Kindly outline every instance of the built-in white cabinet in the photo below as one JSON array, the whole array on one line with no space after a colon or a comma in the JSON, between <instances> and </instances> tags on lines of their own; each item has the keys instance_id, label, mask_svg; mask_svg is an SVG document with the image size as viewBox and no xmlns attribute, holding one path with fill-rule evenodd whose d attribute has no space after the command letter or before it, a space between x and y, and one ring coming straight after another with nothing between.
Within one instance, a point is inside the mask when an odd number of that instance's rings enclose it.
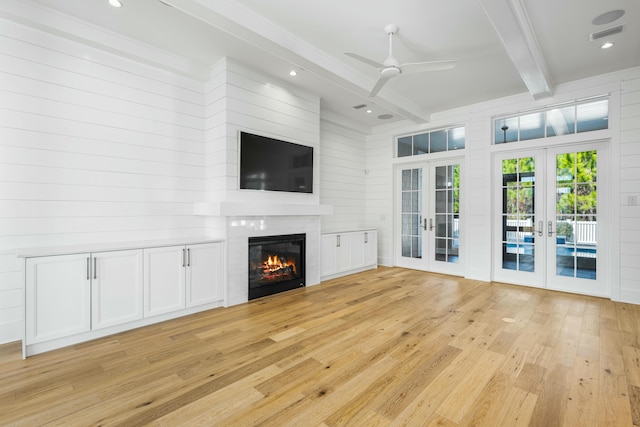
<instances>
[{"instance_id":1,"label":"built-in white cabinet","mask_svg":"<svg viewBox=\"0 0 640 427\"><path fill-rule=\"evenodd\" d=\"M185 308L185 285L186 251L185 246L175 246L144 249L144 263L145 267L144 282L144 316L148 317L179 310Z\"/></svg>"},{"instance_id":2,"label":"built-in white cabinet","mask_svg":"<svg viewBox=\"0 0 640 427\"><path fill-rule=\"evenodd\" d=\"M91 329L91 306L90 259L89 254L66 255L32 258L26 260L25 269L26 282L25 295L27 303L25 307L25 339L27 343L38 343L88 331Z\"/></svg>"},{"instance_id":3,"label":"built-in white cabinet","mask_svg":"<svg viewBox=\"0 0 640 427\"><path fill-rule=\"evenodd\" d=\"M321 275L324 280L378 267L377 266L377 230L365 230L363 231L350 231L338 233L326 233L322 235L321 242Z\"/></svg>"},{"instance_id":4,"label":"built-in white cabinet","mask_svg":"<svg viewBox=\"0 0 640 427\"><path fill-rule=\"evenodd\" d=\"M222 241L150 247L109 251L84 252L75 254L25 256L25 333L23 343L23 352L26 356L172 318L223 305L224 301L224 245Z\"/></svg>"},{"instance_id":5,"label":"built-in white cabinet","mask_svg":"<svg viewBox=\"0 0 640 427\"><path fill-rule=\"evenodd\" d=\"M95 330L137 320L143 318L143 250L129 250L92 253L90 258L91 294L92 320L91 329Z\"/></svg>"},{"instance_id":6,"label":"built-in white cabinet","mask_svg":"<svg viewBox=\"0 0 640 427\"><path fill-rule=\"evenodd\" d=\"M144 315L147 317L205 304L222 299L222 245L216 243L164 247L144 249L145 266L144 285L145 292Z\"/></svg>"},{"instance_id":7,"label":"built-in white cabinet","mask_svg":"<svg viewBox=\"0 0 640 427\"><path fill-rule=\"evenodd\" d=\"M207 244L202 244L190 245L186 247L187 260L185 285L186 289L185 302L187 307L191 307L222 300L223 298L223 247L221 243L211 243Z\"/></svg>"}]
</instances>

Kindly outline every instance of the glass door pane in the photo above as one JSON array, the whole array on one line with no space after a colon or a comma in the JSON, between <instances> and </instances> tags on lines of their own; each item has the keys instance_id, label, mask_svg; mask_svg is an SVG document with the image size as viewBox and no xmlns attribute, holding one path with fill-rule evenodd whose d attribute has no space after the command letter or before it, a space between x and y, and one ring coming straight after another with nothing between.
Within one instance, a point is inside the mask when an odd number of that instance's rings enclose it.
<instances>
[{"instance_id":1,"label":"glass door pane","mask_svg":"<svg viewBox=\"0 0 640 427\"><path fill-rule=\"evenodd\" d=\"M548 243L547 264L547 287L554 289L591 295L610 296L606 270L607 264L602 260L607 258L607 236L605 224L609 223L607 207L608 195L606 191L599 192L597 188L607 188L607 177L606 170L608 152L606 143L596 143L568 148L549 149L547 159L550 177L548 187L547 218L545 234Z\"/></svg>"},{"instance_id":2,"label":"glass door pane","mask_svg":"<svg viewBox=\"0 0 640 427\"><path fill-rule=\"evenodd\" d=\"M464 275L461 248L462 235L461 218L462 187L461 180L461 164L459 159L450 159L430 162L429 175L429 187L428 245L429 249L428 264L429 271L455 275Z\"/></svg>"},{"instance_id":3,"label":"glass door pane","mask_svg":"<svg viewBox=\"0 0 640 427\"><path fill-rule=\"evenodd\" d=\"M596 260L597 256L597 228L598 224L597 193L597 151L590 151L556 154L556 275L594 280L597 276Z\"/></svg>"},{"instance_id":4,"label":"glass door pane","mask_svg":"<svg viewBox=\"0 0 640 427\"><path fill-rule=\"evenodd\" d=\"M460 200L460 165L456 164L455 165L439 166L435 166L435 228L434 257L435 261L457 263L459 263L459 226L460 214L459 210Z\"/></svg>"},{"instance_id":5,"label":"glass door pane","mask_svg":"<svg viewBox=\"0 0 640 427\"><path fill-rule=\"evenodd\" d=\"M502 240L501 244L502 250L502 269L533 272L536 264L534 247L535 243L535 173L536 163L533 157L506 159L502 161Z\"/></svg>"},{"instance_id":6,"label":"glass door pane","mask_svg":"<svg viewBox=\"0 0 640 427\"><path fill-rule=\"evenodd\" d=\"M422 230L421 226L422 216L422 168L415 168L413 169L406 169L401 171L401 198L402 202L401 211L402 218L401 239L401 256L411 258L422 258Z\"/></svg>"},{"instance_id":7,"label":"glass door pane","mask_svg":"<svg viewBox=\"0 0 640 427\"><path fill-rule=\"evenodd\" d=\"M514 154L496 155L494 162L494 183L496 191L494 210L494 247L493 252L494 280L540 287L545 287L544 235L542 231L544 216L544 150L532 150Z\"/></svg>"}]
</instances>

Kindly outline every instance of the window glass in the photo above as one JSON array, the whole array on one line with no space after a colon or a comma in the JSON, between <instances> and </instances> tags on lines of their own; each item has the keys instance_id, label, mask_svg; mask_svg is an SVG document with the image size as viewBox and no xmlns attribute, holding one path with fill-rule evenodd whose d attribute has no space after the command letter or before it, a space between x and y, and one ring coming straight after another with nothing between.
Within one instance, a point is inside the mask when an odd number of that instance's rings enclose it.
<instances>
[{"instance_id":1,"label":"window glass","mask_svg":"<svg viewBox=\"0 0 640 427\"><path fill-rule=\"evenodd\" d=\"M430 152L433 153L438 152L442 152L447 150L447 132L448 131L444 130L437 131L431 132L430 145Z\"/></svg>"},{"instance_id":2,"label":"window glass","mask_svg":"<svg viewBox=\"0 0 640 427\"><path fill-rule=\"evenodd\" d=\"M459 127L434 130L411 135L403 136L397 138L397 157L402 157L419 155L440 152L463 149L465 148L465 128L462 126Z\"/></svg>"},{"instance_id":3,"label":"window glass","mask_svg":"<svg viewBox=\"0 0 640 427\"><path fill-rule=\"evenodd\" d=\"M427 133L415 135L413 137L414 148L413 146L413 155L416 155L429 153L429 134Z\"/></svg>"},{"instance_id":4,"label":"window glass","mask_svg":"<svg viewBox=\"0 0 640 427\"><path fill-rule=\"evenodd\" d=\"M455 150L465 148L465 127L458 127L448 130L448 150Z\"/></svg>"},{"instance_id":5,"label":"window glass","mask_svg":"<svg viewBox=\"0 0 640 427\"><path fill-rule=\"evenodd\" d=\"M557 136L575 133L575 106L569 106L571 107L555 108L546 112L547 132L547 136Z\"/></svg>"},{"instance_id":6,"label":"window glass","mask_svg":"<svg viewBox=\"0 0 640 427\"><path fill-rule=\"evenodd\" d=\"M541 111L536 113L528 114L520 117L520 141L524 140L544 138L545 136L545 126L544 119L545 115Z\"/></svg>"},{"instance_id":7,"label":"window glass","mask_svg":"<svg viewBox=\"0 0 640 427\"><path fill-rule=\"evenodd\" d=\"M513 142L518 140L518 117L509 118L498 120L496 120L496 126L495 143L497 144Z\"/></svg>"},{"instance_id":8,"label":"window glass","mask_svg":"<svg viewBox=\"0 0 640 427\"><path fill-rule=\"evenodd\" d=\"M557 136L604 129L608 129L608 98L595 101L585 102L550 108L545 110L513 117L498 118L494 122L494 143L498 144Z\"/></svg>"},{"instance_id":9,"label":"window glass","mask_svg":"<svg viewBox=\"0 0 640 427\"><path fill-rule=\"evenodd\" d=\"M398 152L397 156L400 157L411 156L412 154L412 138L411 136L408 136L404 137L398 138L398 143L397 141L398 147Z\"/></svg>"},{"instance_id":10,"label":"window glass","mask_svg":"<svg viewBox=\"0 0 640 427\"><path fill-rule=\"evenodd\" d=\"M608 100L604 100L585 104L577 105L577 133L596 130L607 129L608 127Z\"/></svg>"}]
</instances>

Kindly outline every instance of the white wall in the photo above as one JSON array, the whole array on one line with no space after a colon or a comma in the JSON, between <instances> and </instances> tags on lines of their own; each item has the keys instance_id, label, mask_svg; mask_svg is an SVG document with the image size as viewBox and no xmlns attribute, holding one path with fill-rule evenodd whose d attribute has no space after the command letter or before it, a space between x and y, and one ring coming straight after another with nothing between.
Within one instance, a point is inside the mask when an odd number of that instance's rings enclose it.
<instances>
[{"instance_id":1,"label":"white wall","mask_svg":"<svg viewBox=\"0 0 640 427\"><path fill-rule=\"evenodd\" d=\"M321 217L322 232L353 230L366 226L366 196L365 192L367 172L365 166L365 136L360 133L322 119L320 123L320 134L322 155L320 159L320 203L333 206L333 215Z\"/></svg>"},{"instance_id":2,"label":"white wall","mask_svg":"<svg viewBox=\"0 0 640 427\"><path fill-rule=\"evenodd\" d=\"M425 126L418 126L407 122L376 128L373 134L367 137L366 150L366 168L370 170L367 180L367 223L379 229L380 264L393 265L393 165L404 160L393 159L395 136L431 129L460 124L466 125L466 141L463 198L464 220L466 233L464 277L487 281L491 279L492 206L491 155L496 149L492 144L492 117L511 114L561 102L610 93L609 130L598 133L596 137L609 139L613 183L608 189L613 206L605 207L613 217L610 241L610 254L612 271L608 271L612 298L640 304L640 206L627 206L627 196L632 195L640 196L640 68L633 69L557 86L554 97L535 101L527 94L504 98L455 110L437 113L432 116L432 122ZM590 134L580 134L580 138L591 138Z\"/></svg>"},{"instance_id":3,"label":"white wall","mask_svg":"<svg viewBox=\"0 0 640 427\"><path fill-rule=\"evenodd\" d=\"M620 188L621 198L620 223L620 266L621 300L640 303L640 205L628 206L628 196L635 196L640 199L640 72L631 72L625 75L622 83L620 121Z\"/></svg>"},{"instance_id":4,"label":"white wall","mask_svg":"<svg viewBox=\"0 0 640 427\"><path fill-rule=\"evenodd\" d=\"M224 110L226 127L219 144L224 144L224 154L217 153L225 159L224 193L214 195L227 202L319 204L319 160L321 153L319 129L320 113L320 99L318 95L310 94L283 81L237 63L226 58L219 64L220 74L225 79ZM314 148L314 173L313 194L238 190L238 139L239 131L243 131L312 147Z\"/></svg>"},{"instance_id":5,"label":"white wall","mask_svg":"<svg viewBox=\"0 0 640 427\"><path fill-rule=\"evenodd\" d=\"M203 198L204 142L203 121L204 87L202 83L1 19L0 102L0 343L21 339L22 265L14 256L18 248L97 242L143 240L203 235L203 218L193 216L193 203Z\"/></svg>"}]
</instances>

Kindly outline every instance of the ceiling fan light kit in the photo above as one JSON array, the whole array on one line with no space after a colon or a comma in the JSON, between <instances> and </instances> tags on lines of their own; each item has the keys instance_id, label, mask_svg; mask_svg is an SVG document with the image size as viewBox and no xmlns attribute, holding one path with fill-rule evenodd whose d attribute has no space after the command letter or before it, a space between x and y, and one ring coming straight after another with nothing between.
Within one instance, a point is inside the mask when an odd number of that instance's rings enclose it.
<instances>
[{"instance_id":1,"label":"ceiling fan light kit","mask_svg":"<svg viewBox=\"0 0 640 427\"><path fill-rule=\"evenodd\" d=\"M398 32L399 28L396 24L389 24L384 27L385 32L389 37L389 53L387 58L381 63L351 52L347 52L344 54L355 59L377 68L379 72L379 78L368 97L375 97L389 79L396 77L401 74L409 74L450 69L455 67L457 61L452 60L444 61L433 61L401 64L393 55L393 36Z\"/></svg>"}]
</instances>

